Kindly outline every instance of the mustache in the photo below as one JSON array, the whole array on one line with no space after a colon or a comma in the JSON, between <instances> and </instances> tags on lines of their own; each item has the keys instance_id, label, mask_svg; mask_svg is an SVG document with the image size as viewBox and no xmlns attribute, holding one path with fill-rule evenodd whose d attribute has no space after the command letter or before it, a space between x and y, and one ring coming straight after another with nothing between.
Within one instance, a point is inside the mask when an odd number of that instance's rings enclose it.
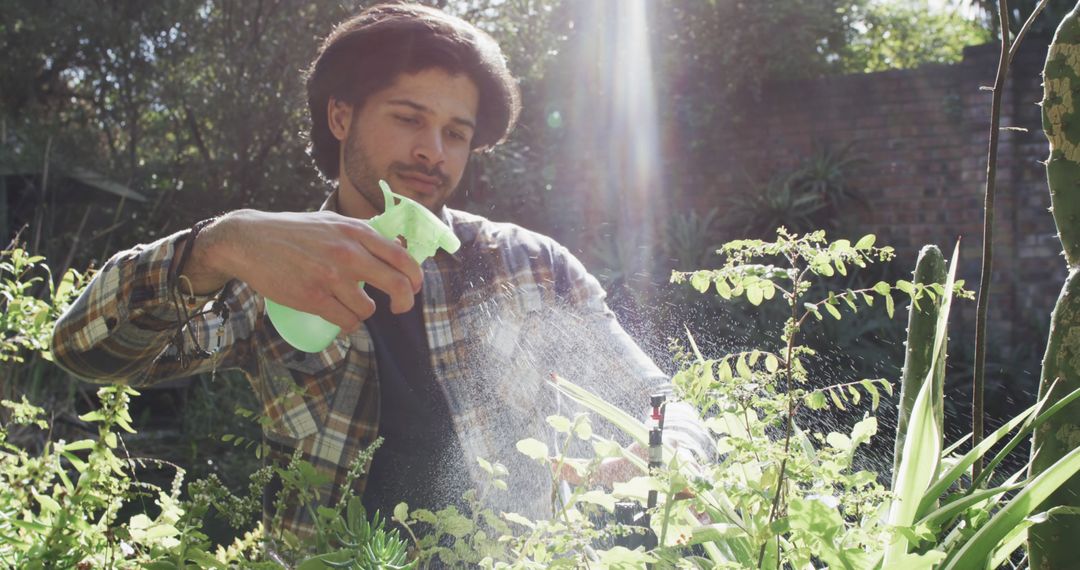
<instances>
[{"instance_id":1,"label":"mustache","mask_svg":"<svg viewBox=\"0 0 1080 570\"><path fill-rule=\"evenodd\" d=\"M421 165L408 165L401 163L394 163L392 169L399 173L416 173L431 177L438 178L441 186L445 186L449 184L449 177L441 171L437 166L431 169L426 168Z\"/></svg>"}]
</instances>

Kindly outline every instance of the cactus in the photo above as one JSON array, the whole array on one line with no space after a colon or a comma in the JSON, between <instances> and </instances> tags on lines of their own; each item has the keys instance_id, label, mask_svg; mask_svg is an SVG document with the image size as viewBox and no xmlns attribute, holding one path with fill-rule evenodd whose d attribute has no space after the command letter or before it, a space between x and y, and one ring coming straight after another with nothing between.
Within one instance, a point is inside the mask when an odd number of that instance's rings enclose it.
<instances>
[{"instance_id":1,"label":"cactus","mask_svg":"<svg viewBox=\"0 0 1080 570\"><path fill-rule=\"evenodd\" d=\"M1060 24L1048 53L1044 71L1043 129L1049 141L1050 156L1046 164L1053 214L1070 273L1053 310L1049 338L1041 375L1039 397L1043 399L1054 386L1048 406L1080 386L1080 107L1080 3ZM1029 554L1032 568L1038 570L1074 568L1076 561L1076 541L1080 534L1080 516L1052 516L1047 522L1029 528ZM1080 444L1080 402L1074 402L1037 429L1033 438L1031 468L1032 476L1040 473ZM1080 507L1080 476L1074 476L1040 506L1040 512L1058 506Z\"/></svg>"},{"instance_id":2,"label":"cactus","mask_svg":"<svg viewBox=\"0 0 1080 570\"><path fill-rule=\"evenodd\" d=\"M894 451L893 486L898 472L910 415L918 393L930 370L937 321L941 303L941 297L933 299L924 296L917 307L913 302L909 310L905 362L903 368L897 430ZM936 246L927 245L920 251L914 274L915 283L930 285L934 283L943 284L946 280L946 266L942 253ZM939 365L934 372L933 378L934 386L932 391L934 416L939 429L939 433L943 433L943 392L944 358L938 358Z\"/></svg>"}]
</instances>

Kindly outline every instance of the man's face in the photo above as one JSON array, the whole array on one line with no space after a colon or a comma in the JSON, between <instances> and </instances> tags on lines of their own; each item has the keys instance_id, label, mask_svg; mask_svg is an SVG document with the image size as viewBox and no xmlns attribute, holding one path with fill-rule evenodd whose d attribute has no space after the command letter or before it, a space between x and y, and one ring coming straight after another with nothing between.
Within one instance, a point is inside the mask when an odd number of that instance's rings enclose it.
<instances>
[{"instance_id":1,"label":"man's face","mask_svg":"<svg viewBox=\"0 0 1080 570\"><path fill-rule=\"evenodd\" d=\"M413 199L438 213L460 183L468 160L475 127L479 95L474 82L463 74L451 75L438 67L412 74L401 74L390 87L370 95L359 109L331 100L329 111L332 131L336 120L339 128L335 132L339 139L344 135L339 182L342 191L339 196L344 214L367 218L383 210L383 197L377 183L380 178L386 180L395 192Z\"/></svg>"}]
</instances>

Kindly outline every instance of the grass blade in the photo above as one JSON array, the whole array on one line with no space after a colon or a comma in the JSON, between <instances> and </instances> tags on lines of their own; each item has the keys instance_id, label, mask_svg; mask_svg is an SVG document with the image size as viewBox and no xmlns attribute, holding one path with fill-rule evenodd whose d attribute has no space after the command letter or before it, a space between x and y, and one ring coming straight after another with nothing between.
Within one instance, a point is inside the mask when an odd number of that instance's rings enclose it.
<instances>
[{"instance_id":1,"label":"grass blade","mask_svg":"<svg viewBox=\"0 0 1080 570\"><path fill-rule=\"evenodd\" d=\"M644 447L648 447L648 428L644 423L621 409L610 404L598 396L560 376L552 374L551 383L558 391L604 418Z\"/></svg>"},{"instance_id":2,"label":"grass blade","mask_svg":"<svg viewBox=\"0 0 1080 570\"><path fill-rule=\"evenodd\" d=\"M934 501L939 497L956 481L963 476L970 466L980 457L985 454L995 445L1035 413L1045 402L1045 398L1021 413L986 437L985 439L962 456L958 462L937 478L927 491L919 507L919 514L928 513L934 506Z\"/></svg>"},{"instance_id":3,"label":"grass blade","mask_svg":"<svg viewBox=\"0 0 1080 570\"><path fill-rule=\"evenodd\" d=\"M946 504L920 519L918 525L924 524L931 528L939 528L948 520L960 514L970 506L985 500L1023 487L1023 483L1006 485L988 489L982 489L971 493Z\"/></svg>"},{"instance_id":4,"label":"grass blade","mask_svg":"<svg viewBox=\"0 0 1080 570\"><path fill-rule=\"evenodd\" d=\"M1039 413L1031 422L1025 423L1004 448L997 453L978 478L973 482L972 487L978 487L989 478L994 468L1016 447L1021 443L1038 427L1075 399L1080 398L1080 388L1070 393L1043 412ZM1047 401L1049 394L1054 393L1054 385L1046 391L1047 396L1035 405L1040 409Z\"/></svg>"},{"instance_id":5,"label":"grass blade","mask_svg":"<svg viewBox=\"0 0 1080 570\"><path fill-rule=\"evenodd\" d=\"M1077 447L1040 474L1003 507L965 543L955 555L946 560L943 570L952 570L982 567L1007 536L1012 529L1016 527L1053 492L1080 471L1080 447Z\"/></svg>"}]
</instances>

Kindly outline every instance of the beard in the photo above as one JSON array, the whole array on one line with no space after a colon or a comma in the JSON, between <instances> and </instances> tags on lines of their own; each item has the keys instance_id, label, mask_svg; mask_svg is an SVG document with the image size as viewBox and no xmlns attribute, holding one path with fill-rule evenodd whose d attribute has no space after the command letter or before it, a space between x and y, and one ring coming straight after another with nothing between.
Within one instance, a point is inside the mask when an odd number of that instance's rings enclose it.
<instances>
[{"instance_id":1,"label":"beard","mask_svg":"<svg viewBox=\"0 0 1080 570\"><path fill-rule=\"evenodd\" d=\"M414 172L438 178L440 182L438 190L433 196L425 196L423 200L411 196L434 213L438 215L454 191L449 178L439 168L429 169L419 165L394 162L389 166L385 175L380 175L372 164L370 157L355 129L351 129L344 143L344 176L355 189L379 212L386 211L383 195L378 183L380 179L387 179L393 173L403 173ZM391 187L394 192L401 194L398 189Z\"/></svg>"}]
</instances>

